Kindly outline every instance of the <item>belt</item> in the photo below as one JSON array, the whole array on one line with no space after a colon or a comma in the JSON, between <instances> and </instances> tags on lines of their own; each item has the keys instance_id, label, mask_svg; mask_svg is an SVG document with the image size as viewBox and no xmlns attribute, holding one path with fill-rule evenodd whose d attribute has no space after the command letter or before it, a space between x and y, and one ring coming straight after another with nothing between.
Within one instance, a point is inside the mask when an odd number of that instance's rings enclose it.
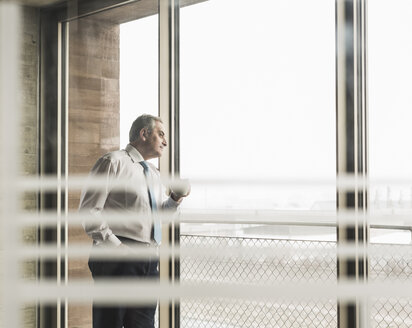
<instances>
[{"instance_id":1,"label":"belt","mask_svg":"<svg viewBox=\"0 0 412 328\"><path fill-rule=\"evenodd\" d=\"M124 237L120 236L117 236L118 239L123 243L127 245L128 244L133 244L150 247L151 246L156 246L153 244L139 241Z\"/></svg>"},{"instance_id":2,"label":"belt","mask_svg":"<svg viewBox=\"0 0 412 328\"><path fill-rule=\"evenodd\" d=\"M153 256L157 258L159 255L159 249L157 244L155 243L149 243L138 241L128 238L120 236L117 236L121 242L125 244L126 245L133 247L133 246L144 247L150 247L153 251Z\"/></svg>"}]
</instances>

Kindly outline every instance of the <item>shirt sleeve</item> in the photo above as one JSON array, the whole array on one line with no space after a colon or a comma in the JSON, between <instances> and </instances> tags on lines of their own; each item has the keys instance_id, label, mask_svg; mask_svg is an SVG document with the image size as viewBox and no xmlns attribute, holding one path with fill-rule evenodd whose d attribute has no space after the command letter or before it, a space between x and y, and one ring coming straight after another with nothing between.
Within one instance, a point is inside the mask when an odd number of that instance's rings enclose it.
<instances>
[{"instance_id":1,"label":"shirt sleeve","mask_svg":"<svg viewBox=\"0 0 412 328\"><path fill-rule=\"evenodd\" d=\"M79 210L88 214L91 214L95 217L102 220L93 220L93 222L87 222L87 220L83 221L83 226L87 234L95 241L99 243L107 243L116 246L121 244L120 240L115 236L109 226L104 220L102 216L102 212L108 196L110 192L110 183L116 175L117 167L117 163L112 162L109 158L102 157L96 162L89 175L88 181L92 180L95 177L106 179L105 187L101 188L93 188L86 185L82 192L79 208Z\"/></svg>"},{"instance_id":2,"label":"shirt sleeve","mask_svg":"<svg viewBox=\"0 0 412 328\"><path fill-rule=\"evenodd\" d=\"M162 209L167 210L176 210L180 204L182 202L180 201L178 202L172 199L173 198L169 196L162 204Z\"/></svg>"}]
</instances>

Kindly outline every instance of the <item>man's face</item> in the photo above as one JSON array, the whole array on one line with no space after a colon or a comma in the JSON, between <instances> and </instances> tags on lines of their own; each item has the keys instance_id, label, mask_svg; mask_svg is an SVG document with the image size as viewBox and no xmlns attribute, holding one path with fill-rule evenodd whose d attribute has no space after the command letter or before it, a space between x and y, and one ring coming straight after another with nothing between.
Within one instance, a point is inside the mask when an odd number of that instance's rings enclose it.
<instances>
[{"instance_id":1,"label":"man's face","mask_svg":"<svg viewBox=\"0 0 412 328\"><path fill-rule=\"evenodd\" d=\"M146 139L147 151L151 159L152 158L157 158L161 156L165 147L167 146L167 141L165 136L165 132L163 126L164 125L160 122L156 121L153 129Z\"/></svg>"}]
</instances>

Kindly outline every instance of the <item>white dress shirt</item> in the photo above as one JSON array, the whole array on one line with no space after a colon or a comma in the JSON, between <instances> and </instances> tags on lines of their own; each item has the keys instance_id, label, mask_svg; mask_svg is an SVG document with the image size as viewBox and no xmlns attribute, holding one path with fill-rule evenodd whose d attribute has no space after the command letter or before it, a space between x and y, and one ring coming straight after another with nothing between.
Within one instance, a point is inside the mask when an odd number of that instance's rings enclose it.
<instances>
[{"instance_id":1,"label":"white dress shirt","mask_svg":"<svg viewBox=\"0 0 412 328\"><path fill-rule=\"evenodd\" d=\"M82 192L80 203L79 210L87 210L94 215L102 218L102 221L98 223L85 221L83 225L86 232L94 241L97 244L103 244L119 246L121 242L117 236L124 237L146 243L151 243L152 215L146 181L142 165L138 162L144 161L143 157L132 145L128 144L124 150L115 151L104 155L95 164L90 173L90 177L97 176L102 176L107 177L107 183L106 188L97 190L85 188ZM162 186L159 172L153 164L147 162L151 179L154 196L159 210L166 209L175 210L179 204L170 197L166 198L163 186ZM136 222L129 221L109 226L104 220L104 210L109 210L110 212L119 211L120 214L125 213L136 213ZM115 179L126 179L132 183L132 188L129 183L124 189L111 190L109 182Z\"/></svg>"}]
</instances>

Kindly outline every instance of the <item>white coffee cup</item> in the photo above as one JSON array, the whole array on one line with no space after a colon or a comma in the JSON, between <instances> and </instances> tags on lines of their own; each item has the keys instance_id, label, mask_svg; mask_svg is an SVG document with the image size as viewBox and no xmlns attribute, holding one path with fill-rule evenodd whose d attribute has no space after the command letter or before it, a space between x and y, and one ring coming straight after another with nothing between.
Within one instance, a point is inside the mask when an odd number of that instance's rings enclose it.
<instances>
[{"instance_id":1,"label":"white coffee cup","mask_svg":"<svg viewBox=\"0 0 412 328\"><path fill-rule=\"evenodd\" d=\"M190 183L188 179L177 179L173 181L170 186L171 191L177 198L181 198L182 197L187 196L190 191L191 187Z\"/></svg>"}]
</instances>

